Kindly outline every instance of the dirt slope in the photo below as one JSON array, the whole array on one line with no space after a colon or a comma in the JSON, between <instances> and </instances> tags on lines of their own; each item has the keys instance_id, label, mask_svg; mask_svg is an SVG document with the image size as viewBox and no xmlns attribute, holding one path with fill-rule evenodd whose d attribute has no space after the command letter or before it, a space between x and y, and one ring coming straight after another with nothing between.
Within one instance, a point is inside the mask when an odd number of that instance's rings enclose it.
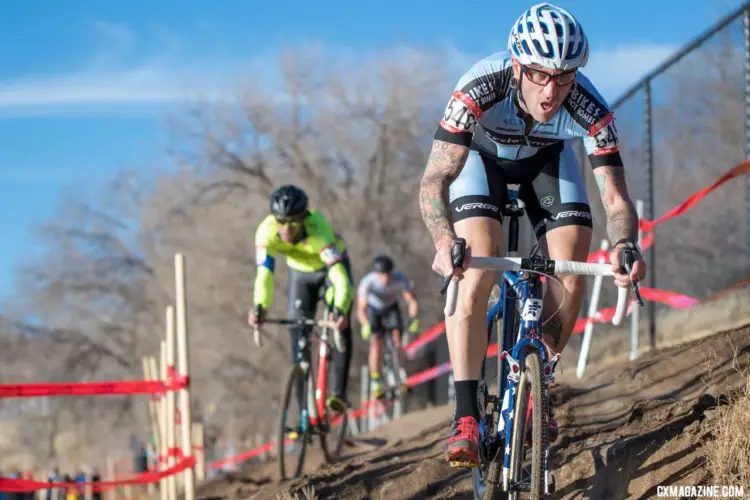
<instances>
[{"instance_id":1,"label":"dirt slope","mask_svg":"<svg viewBox=\"0 0 750 500\"><path fill-rule=\"evenodd\" d=\"M570 361L551 392L561 428L561 437L552 450L557 489L554 498L643 499L656 497L656 485L681 484L700 484L710 479L704 467L704 441L711 438L711 408L742 381L739 371L750 366L750 326L646 355L634 363L612 363L591 369L584 381L576 381ZM332 466L323 466L318 457L309 464L306 477L277 484L275 464L247 467L237 474L212 480L199 487L198 499L277 499L310 486L314 487L318 498L355 499L472 499L470 473L450 469L441 458L442 448L448 432L451 408L441 407L411 414L368 435L358 436L346 452L348 458Z\"/></svg>"}]
</instances>

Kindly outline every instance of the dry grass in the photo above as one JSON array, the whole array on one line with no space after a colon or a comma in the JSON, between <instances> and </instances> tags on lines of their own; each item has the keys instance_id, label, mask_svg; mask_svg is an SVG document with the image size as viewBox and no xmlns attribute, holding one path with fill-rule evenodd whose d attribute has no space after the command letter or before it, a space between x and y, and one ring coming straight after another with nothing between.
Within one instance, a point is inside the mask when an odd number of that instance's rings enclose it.
<instances>
[{"instance_id":1,"label":"dry grass","mask_svg":"<svg viewBox=\"0 0 750 500\"><path fill-rule=\"evenodd\" d=\"M717 415L712 420L714 439L706 443L706 457L708 469L712 475L715 483L727 485L745 485L750 484L750 461L746 458L750 457L750 375L747 368L741 370L736 353L733 362L733 367L742 374L745 384L743 388L730 398L729 404L723 405L716 409Z\"/></svg>"},{"instance_id":2,"label":"dry grass","mask_svg":"<svg viewBox=\"0 0 750 500\"><path fill-rule=\"evenodd\" d=\"M317 494L314 487L310 485L305 487L291 493L285 492L282 494L277 494L277 500L317 500L318 498Z\"/></svg>"}]
</instances>

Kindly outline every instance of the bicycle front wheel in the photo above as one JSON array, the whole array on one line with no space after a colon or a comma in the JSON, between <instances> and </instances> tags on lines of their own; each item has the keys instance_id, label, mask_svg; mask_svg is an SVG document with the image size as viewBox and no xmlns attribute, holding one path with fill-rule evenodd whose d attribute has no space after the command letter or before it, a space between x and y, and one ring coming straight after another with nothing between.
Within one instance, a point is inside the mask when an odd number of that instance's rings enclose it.
<instances>
[{"instance_id":1,"label":"bicycle front wheel","mask_svg":"<svg viewBox=\"0 0 750 500\"><path fill-rule=\"evenodd\" d=\"M531 376L532 418L532 448L530 470L531 468L531 499L541 499L544 494L544 466L546 451L548 444L548 397L544 380L542 360L538 352L533 352L527 358L526 367Z\"/></svg>"},{"instance_id":2,"label":"bicycle front wheel","mask_svg":"<svg viewBox=\"0 0 750 500\"><path fill-rule=\"evenodd\" d=\"M331 425L327 432L321 435L321 444L326 462L331 464L339 459L345 442L348 431L348 413L346 412L332 419L329 417L329 421Z\"/></svg>"},{"instance_id":3,"label":"bicycle front wheel","mask_svg":"<svg viewBox=\"0 0 750 500\"><path fill-rule=\"evenodd\" d=\"M541 499L544 491L544 460L547 443L547 396L544 385L542 363L539 353L531 350L526 356L524 365L517 388L513 422L510 469L511 499L519 499L519 490L530 491L530 499L535 500ZM531 428L531 459L527 472L522 467L526 452L526 439L529 433L528 424ZM531 414L529 419L529 403L532 407Z\"/></svg>"},{"instance_id":4,"label":"bicycle front wheel","mask_svg":"<svg viewBox=\"0 0 750 500\"><path fill-rule=\"evenodd\" d=\"M297 398L297 387L302 384L304 394L306 394L306 374L299 365L294 365L288 374L283 393L277 436L277 453L280 481L288 480L287 469L294 469L293 477L299 477L303 472L308 436L307 425L308 427L307 415L303 413ZM297 451L296 464L295 463L294 451Z\"/></svg>"}]
</instances>

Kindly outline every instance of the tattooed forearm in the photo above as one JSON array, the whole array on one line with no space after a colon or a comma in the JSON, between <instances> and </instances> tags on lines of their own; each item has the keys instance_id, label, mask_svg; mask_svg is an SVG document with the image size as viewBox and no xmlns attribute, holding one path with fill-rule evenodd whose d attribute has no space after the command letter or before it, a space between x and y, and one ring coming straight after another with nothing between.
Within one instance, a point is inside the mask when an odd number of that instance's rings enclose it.
<instances>
[{"instance_id":1,"label":"tattooed forearm","mask_svg":"<svg viewBox=\"0 0 750 500\"><path fill-rule=\"evenodd\" d=\"M420 208L423 219L435 243L445 237L456 237L448 217L446 193L449 185L460 173L467 158L469 149L465 146L457 145L435 139L427 164L425 172L420 185Z\"/></svg>"},{"instance_id":2,"label":"tattooed forearm","mask_svg":"<svg viewBox=\"0 0 750 500\"><path fill-rule=\"evenodd\" d=\"M597 171L595 171L595 178L600 194L600 195L603 199L605 197L606 189L605 182L607 178L607 176Z\"/></svg>"},{"instance_id":3,"label":"tattooed forearm","mask_svg":"<svg viewBox=\"0 0 750 500\"><path fill-rule=\"evenodd\" d=\"M622 239L628 239L634 242L637 238L637 215L632 205L632 203L620 209L608 212L607 223L607 232L610 240L613 244Z\"/></svg>"},{"instance_id":4,"label":"tattooed forearm","mask_svg":"<svg viewBox=\"0 0 750 500\"><path fill-rule=\"evenodd\" d=\"M624 238L636 240L638 232L638 217L634 206L628 194L624 171L622 167L605 167L595 169L595 175L607 217L607 233L610 241L614 243Z\"/></svg>"}]
</instances>

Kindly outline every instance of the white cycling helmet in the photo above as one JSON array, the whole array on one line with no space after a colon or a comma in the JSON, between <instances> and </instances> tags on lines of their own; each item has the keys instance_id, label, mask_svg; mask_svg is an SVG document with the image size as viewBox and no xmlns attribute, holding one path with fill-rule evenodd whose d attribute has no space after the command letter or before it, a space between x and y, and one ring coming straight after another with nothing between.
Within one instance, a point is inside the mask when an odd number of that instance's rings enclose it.
<instances>
[{"instance_id":1,"label":"white cycling helmet","mask_svg":"<svg viewBox=\"0 0 750 500\"><path fill-rule=\"evenodd\" d=\"M526 65L535 63L551 69L567 70L585 66L588 59L589 48L587 38L582 28L575 18L566 10L548 3L541 3L533 6L517 19L511 31L508 42L508 51L522 64Z\"/></svg>"}]
</instances>

